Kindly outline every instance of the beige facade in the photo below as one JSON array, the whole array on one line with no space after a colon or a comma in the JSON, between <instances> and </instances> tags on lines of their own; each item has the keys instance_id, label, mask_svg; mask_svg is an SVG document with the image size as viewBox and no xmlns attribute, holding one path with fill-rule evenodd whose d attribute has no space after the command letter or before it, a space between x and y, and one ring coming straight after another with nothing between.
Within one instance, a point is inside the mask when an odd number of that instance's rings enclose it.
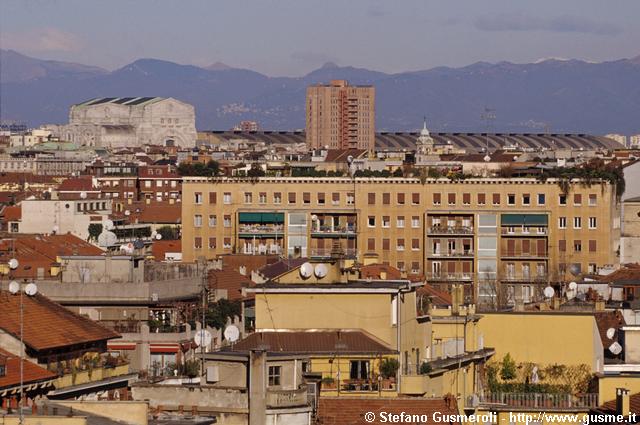
<instances>
[{"instance_id":1,"label":"beige facade","mask_svg":"<svg viewBox=\"0 0 640 425\"><path fill-rule=\"evenodd\" d=\"M362 149L373 150L375 143L375 88L371 86L351 86L344 80L333 80L327 85L318 84L307 88L306 101L306 137L307 145L311 148L350 149Z\"/></svg>"},{"instance_id":2,"label":"beige facade","mask_svg":"<svg viewBox=\"0 0 640 425\"><path fill-rule=\"evenodd\" d=\"M327 258L338 255L358 258L361 262L366 257L394 266L410 275L424 275L434 285L444 287L454 283L467 284L467 295L501 298L513 303L517 295L527 303L550 282L570 281L576 275L596 271L601 267L616 263L619 237L619 208L614 187L606 183L589 185L574 181L565 194L556 180L540 181L531 178L509 179L488 178L459 181L428 179L423 183L417 178L301 178L217 179L187 178L183 185L182 235L183 260L192 261L201 256L213 258L220 254L243 253L259 255L272 253L290 257ZM504 294L492 293L492 282L508 282ZM474 291L474 283L484 282L485 291Z\"/></svg>"},{"instance_id":3,"label":"beige facade","mask_svg":"<svg viewBox=\"0 0 640 425\"><path fill-rule=\"evenodd\" d=\"M636 197L628 199L623 202L622 227L620 254L620 263L624 264L637 262L640 257L640 197Z\"/></svg>"}]
</instances>

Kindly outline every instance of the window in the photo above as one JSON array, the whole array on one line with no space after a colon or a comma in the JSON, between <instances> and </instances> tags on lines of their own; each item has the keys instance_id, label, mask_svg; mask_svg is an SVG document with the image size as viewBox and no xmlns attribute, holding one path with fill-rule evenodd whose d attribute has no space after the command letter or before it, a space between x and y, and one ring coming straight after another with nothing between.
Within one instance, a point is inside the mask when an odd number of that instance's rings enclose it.
<instances>
[{"instance_id":1,"label":"window","mask_svg":"<svg viewBox=\"0 0 640 425\"><path fill-rule=\"evenodd\" d=\"M282 196L281 192L274 192L273 197L273 203L276 204L281 204L282 200Z\"/></svg>"},{"instance_id":2,"label":"window","mask_svg":"<svg viewBox=\"0 0 640 425\"><path fill-rule=\"evenodd\" d=\"M596 274L597 272L597 265L594 263L589 263L588 266L588 273L591 274Z\"/></svg>"},{"instance_id":3,"label":"window","mask_svg":"<svg viewBox=\"0 0 640 425\"><path fill-rule=\"evenodd\" d=\"M589 217L589 229L596 229L597 227L597 218L595 217Z\"/></svg>"},{"instance_id":4,"label":"window","mask_svg":"<svg viewBox=\"0 0 640 425\"><path fill-rule=\"evenodd\" d=\"M227 238L229 237L225 238L224 237L223 244L223 248L226 249L231 249L232 245L231 244L231 238Z\"/></svg>"},{"instance_id":5,"label":"window","mask_svg":"<svg viewBox=\"0 0 640 425\"><path fill-rule=\"evenodd\" d=\"M281 384L281 366L269 366L268 369L268 386L280 386Z\"/></svg>"},{"instance_id":6,"label":"window","mask_svg":"<svg viewBox=\"0 0 640 425\"><path fill-rule=\"evenodd\" d=\"M197 249L201 249L202 247L202 238L200 237L195 237L194 240L194 248Z\"/></svg>"},{"instance_id":7,"label":"window","mask_svg":"<svg viewBox=\"0 0 640 425\"><path fill-rule=\"evenodd\" d=\"M148 180L144 182L144 186L145 188L149 188L151 187L151 183L153 183L149 180Z\"/></svg>"},{"instance_id":8,"label":"window","mask_svg":"<svg viewBox=\"0 0 640 425\"><path fill-rule=\"evenodd\" d=\"M231 204L232 200L231 193L229 192L225 192L223 195L223 204Z\"/></svg>"},{"instance_id":9,"label":"window","mask_svg":"<svg viewBox=\"0 0 640 425\"><path fill-rule=\"evenodd\" d=\"M413 238L412 241L412 250L419 250L420 248L420 240L417 238Z\"/></svg>"},{"instance_id":10,"label":"window","mask_svg":"<svg viewBox=\"0 0 640 425\"><path fill-rule=\"evenodd\" d=\"M541 193L537 195L537 204L540 205L545 205L546 201L546 195L543 193Z\"/></svg>"},{"instance_id":11,"label":"window","mask_svg":"<svg viewBox=\"0 0 640 425\"><path fill-rule=\"evenodd\" d=\"M523 194L522 197L522 205L526 206L530 205L531 200L530 199L530 194Z\"/></svg>"},{"instance_id":12,"label":"window","mask_svg":"<svg viewBox=\"0 0 640 425\"><path fill-rule=\"evenodd\" d=\"M383 228L387 228L390 227L390 216L383 216L382 221L382 226Z\"/></svg>"},{"instance_id":13,"label":"window","mask_svg":"<svg viewBox=\"0 0 640 425\"><path fill-rule=\"evenodd\" d=\"M415 205L419 205L420 203L420 194L418 193L412 193L412 204Z\"/></svg>"},{"instance_id":14,"label":"window","mask_svg":"<svg viewBox=\"0 0 640 425\"><path fill-rule=\"evenodd\" d=\"M566 240L559 240L558 243L559 252L566 252Z\"/></svg>"},{"instance_id":15,"label":"window","mask_svg":"<svg viewBox=\"0 0 640 425\"><path fill-rule=\"evenodd\" d=\"M500 194L494 193L492 196L492 203L494 206L499 205L500 205Z\"/></svg>"},{"instance_id":16,"label":"window","mask_svg":"<svg viewBox=\"0 0 640 425\"><path fill-rule=\"evenodd\" d=\"M325 194L324 192L321 192L317 193L317 201L318 205L324 205L325 203Z\"/></svg>"},{"instance_id":17,"label":"window","mask_svg":"<svg viewBox=\"0 0 640 425\"><path fill-rule=\"evenodd\" d=\"M574 194L574 205L576 206L580 206L582 203L582 195L580 194Z\"/></svg>"},{"instance_id":18,"label":"window","mask_svg":"<svg viewBox=\"0 0 640 425\"><path fill-rule=\"evenodd\" d=\"M469 193L463 193L463 205L470 205L471 201L471 194Z\"/></svg>"},{"instance_id":19,"label":"window","mask_svg":"<svg viewBox=\"0 0 640 425\"><path fill-rule=\"evenodd\" d=\"M405 220L404 216L398 216L397 219L396 227L399 228L404 228L405 224Z\"/></svg>"},{"instance_id":20,"label":"window","mask_svg":"<svg viewBox=\"0 0 640 425\"><path fill-rule=\"evenodd\" d=\"M404 272L405 270L405 263L403 261L399 261L396 263L396 267L399 271Z\"/></svg>"},{"instance_id":21,"label":"window","mask_svg":"<svg viewBox=\"0 0 640 425\"><path fill-rule=\"evenodd\" d=\"M194 215L194 227L202 227L202 216L203 215L198 214Z\"/></svg>"},{"instance_id":22,"label":"window","mask_svg":"<svg viewBox=\"0 0 640 425\"><path fill-rule=\"evenodd\" d=\"M197 204L202 204L202 193L200 192L195 192L194 195L194 203Z\"/></svg>"},{"instance_id":23,"label":"window","mask_svg":"<svg viewBox=\"0 0 640 425\"><path fill-rule=\"evenodd\" d=\"M388 251L390 248L390 239L386 238L382 239L382 249L386 251Z\"/></svg>"},{"instance_id":24,"label":"window","mask_svg":"<svg viewBox=\"0 0 640 425\"><path fill-rule=\"evenodd\" d=\"M368 204L370 205L374 205L375 203L375 197L376 199L375 193L368 193Z\"/></svg>"},{"instance_id":25,"label":"window","mask_svg":"<svg viewBox=\"0 0 640 425\"><path fill-rule=\"evenodd\" d=\"M375 251L375 239L373 238L368 238L367 243L367 250L370 251Z\"/></svg>"},{"instance_id":26,"label":"window","mask_svg":"<svg viewBox=\"0 0 640 425\"><path fill-rule=\"evenodd\" d=\"M209 215L209 218L208 223L209 227L216 227L217 225L217 215Z\"/></svg>"},{"instance_id":27,"label":"window","mask_svg":"<svg viewBox=\"0 0 640 425\"><path fill-rule=\"evenodd\" d=\"M244 203L247 204L251 204L252 202L252 193L250 192L245 192L244 195Z\"/></svg>"},{"instance_id":28,"label":"window","mask_svg":"<svg viewBox=\"0 0 640 425\"><path fill-rule=\"evenodd\" d=\"M346 198L346 204L349 205L354 205L355 203L355 194L353 193L347 193Z\"/></svg>"},{"instance_id":29,"label":"window","mask_svg":"<svg viewBox=\"0 0 640 425\"><path fill-rule=\"evenodd\" d=\"M375 227L375 216L369 216L368 219L368 226L371 227Z\"/></svg>"},{"instance_id":30,"label":"window","mask_svg":"<svg viewBox=\"0 0 640 425\"><path fill-rule=\"evenodd\" d=\"M515 194L508 194L507 197L507 204L510 205L515 205L516 199L516 198Z\"/></svg>"},{"instance_id":31,"label":"window","mask_svg":"<svg viewBox=\"0 0 640 425\"><path fill-rule=\"evenodd\" d=\"M589 198L588 203L589 206L596 206L597 204L597 195L595 194L589 194Z\"/></svg>"},{"instance_id":32,"label":"window","mask_svg":"<svg viewBox=\"0 0 640 425\"><path fill-rule=\"evenodd\" d=\"M370 362L365 360L350 360L350 379L355 380L365 380L369 378L369 372L370 368L369 366Z\"/></svg>"},{"instance_id":33,"label":"window","mask_svg":"<svg viewBox=\"0 0 640 425\"><path fill-rule=\"evenodd\" d=\"M580 252L582 251L582 247L581 240L574 240L574 252Z\"/></svg>"},{"instance_id":34,"label":"window","mask_svg":"<svg viewBox=\"0 0 640 425\"><path fill-rule=\"evenodd\" d=\"M339 205L340 201L340 193L335 192L333 193L332 194L332 205Z\"/></svg>"},{"instance_id":35,"label":"window","mask_svg":"<svg viewBox=\"0 0 640 425\"><path fill-rule=\"evenodd\" d=\"M383 193L382 196L382 201L383 205L389 205L390 203L390 193Z\"/></svg>"},{"instance_id":36,"label":"window","mask_svg":"<svg viewBox=\"0 0 640 425\"><path fill-rule=\"evenodd\" d=\"M419 228L420 226L420 220L419 216L412 216L411 223L411 227L414 228Z\"/></svg>"},{"instance_id":37,"label":"window","mask_svg":"<svg viewBox=\"0 0 640 425\"><path fill-rule=\"evenodd\" d=\"M231 216L229 215L224 215L223 220L223 226L226 228L230 228L231 226Z\"/></svg>"},{"instance_id":38,"label":"window","mask_svg":"<svg viewBox=\"0 0 640 425\"><path fill-rule=\"evenodd\" d=\"M595 240L589 240L588 245L589 252L596 252L597 250L597 241Z\"/></svg>"},{"instance_id":39,"label":"window","mask_svg":"<svg viewBox=\"0 0 640 425\"><path fill-rule=\"evenodd\" d=\"M265 192L260 192L259 195L259 203L262 204L266 204L267 200L267 193Z\"/></svg>"},{"instance_id":40,"label":"window","mask_svg":"<svg viewBox=\"0 0 640 425\"><path fill-rule=\"evenodd\" d=\"M303 204L308 205L311 203L311 193L309 192L303 192Z\"/></svg>"},{"instance_id":41,"label":"window","mask_svg":"<svg viewBox=\"0 0 640 425\"><path fill-rule=\"evenodd\" d=\"M295 204L296 202L296 193L292 192L289 192L288 195L288 203L291 204Z\"/></svg>"},{"instance_id":42,"label":"window","mask_svg":"<svg viewBox=\"0 0 640 425\"><path fill-rule=\"evenodd\" d=\"M412 262L411 265L411 273L414 274L418 274L420 271L419 262Z\"/></svg>"},{"instance_id":43,"label":"window","mask_svg":"<svg viewBox=\"0 0 640 425\"><path fill-rule=\"evenodd\" d=\"M486 194L482 193L478 193L477 196L477 201L478 205L485 205L486 203Z\"/></svg>"},{"instance_id":44,"label":"window","mask_svg":"<svg viewBox=\"0 0 640 425\"><path fill-rule=\"evenodd\" d=\"M210 237L209 240L209 248L212 249L216 249L217 244L216 243L216 238L214 237Z\"/></svg>"},{"instance_id":45,"label":"window","mask_svg":"<svg viewBox=\"0 0 640 425\"><path fill-rule=\"evenodd\" d=\"M436 205L441 205L441 194L439 193L434 193L433 196L433 204Z\"/></svg>"},{"instance_id":46,"label":"window","mask_svg":"<svg viewBox=\"0 0 640 425\"><path fill-rule=\"evenodd\" d=\"M215 192L209 192L209 204L216 204L217 202L217 193Z\"/></svg>"},{"instance_id":47,"label":"window","mask_svg":"<svg viewBox=\"0 0 640 425\"><path fill-rule=\"evenodd\" d=\"M403 193L398 193L397 196L397 201L398 205L404 205L405 203L405 194Z\"/></svg>"},{"instance_id":48,"label":"window","mask_svg":"<svg viewBox=\"0 0 640 425\"><path fill-rule=\"evenodd\" d=\"M398 238L397 241L397 250L400 251L404 251L405 247L405 243L404 238Z\"/></svg>"},{"instance_id":49,"label":"window","mask_svg":"<svg viewBox=\"0 0 640 425\"><path fill-rule=\"evenodd\" d=\"M567 195L563 194L559 195L559 205L564 206L568 205L567 204Z\"/></svg>"},{"instance_id":50,"label":"window","mask_svg":"<svg viewBox=\"0 0 640 425\"><path fill-rule=\"evenodd\" d=\"M449 193L448 196L448 205L455 205L456 201L456 194L454 193Z\"/></svg>"},{"instance_id":51,"label":"window","mask_svg":"<svg viewBox=\"0 0 640 425\"><path fill-rule=\"evenodd\" d=\"M558 225L559 229L566 229L567 224L567 220L566 217L559 217L558 221Z\"/></svg>"},{"instance_id":52,"label":"window","mask_svg":"<svg viewBox=\"0 0 640 425\"><path fill-rule=\"evenodd\" d=\"M581 229L581 217L574 217L574 221L573 225L574 229Z\"/></svg>"}]
</instances>

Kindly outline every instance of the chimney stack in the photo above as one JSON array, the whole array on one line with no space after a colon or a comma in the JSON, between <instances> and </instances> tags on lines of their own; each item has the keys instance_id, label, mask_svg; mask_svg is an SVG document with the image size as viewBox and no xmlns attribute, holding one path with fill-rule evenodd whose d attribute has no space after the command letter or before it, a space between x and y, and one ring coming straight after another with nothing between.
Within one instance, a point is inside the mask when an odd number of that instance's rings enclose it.
<instances>
[{"instance_id":1,"label":"chimney stack","mask_svg":"<svg viewBox=\"0 0 640 425\"><path fill-rule=\"evenodd\" d=\"M616 414L621 415L625 415L625 416L630 414L630 401L629 390L624 388L616 388Z\"/></svg>"}]
</instances>

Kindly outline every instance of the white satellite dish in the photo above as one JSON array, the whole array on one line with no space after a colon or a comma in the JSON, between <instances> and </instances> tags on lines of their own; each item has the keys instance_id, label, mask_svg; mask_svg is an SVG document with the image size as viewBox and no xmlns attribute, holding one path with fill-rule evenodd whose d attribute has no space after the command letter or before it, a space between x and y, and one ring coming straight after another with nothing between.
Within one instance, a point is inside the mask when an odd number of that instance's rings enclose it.
<instances>
[{"instance_id":1,"label":"white satellite dish","mask_svg":"<svg viewBox=\"0 0 640 425\"><path fill-rule=\"evenodd\" d=\"M622 346L616 341L617 342L613 342L609 347L609 350L612 354L617 355L621 353L622 351Z\"/></svg>"},{"instance_id":2,"label":"white satellite dish","mask_svg":"<svg viewBox=\"0 0 640 425\"><path fill-rule=\"evenodd\" d=\"M194 341L197 346L208 346L211 344L212 340L212 336L210 332L204 329L200 329L202 330L197 331L194 337Z\"/></svg>"},{"instance_id":3,"label":"white satellite dish","mask_svg":"<svg viewBox=\"0 0 640 425\"><path fill-rule=\"evenodd\" d=\"M17 294L20 289L20 284L16 281L11 281L9 284L9 290L11 294Z\"/></svg>"},{"instance_id":4,"label":"white satellite dish","mask_svg":"<svg viewBox=\"0 0 640 425\"><path fill-rule=\"evenodd\" d=\"M576 282L574 281L573 281L569 283L569 286L568 284L570 290L576 290L578 286Z\"/></svg>"},{"instance_id":5,"label":"white satellite dish","mask_svg":"<svg viewBox=\"0 0 640 425\"><path fill-rule=\"evenodd\" d=\"M347 163L350 164L353 162L354 158L352 155L349 155L347 158Z\"/></svg>"},{"instance_id":6,"label":"white satellite dish","mask_svg":"<svg viewBox=\"0 0 640 425\"><path fill-rule=\"evenodd\" d=\"M485 162L489 162L491 159L491 158L488 154L486 155L485 155L483 159Z\"/></svg>"},{"instance_id":7,"label":"white satellite dish","mask_svg":"<svg viewBox=\"0 0 640 425\"><path fill-rule=\"evenodd\" d=\"M229 325L224 331L224 335L225 339L232 343L238 340L240 333L238 328L234 325Z\"/></svg>"},{"instance_id":8,"label":"white satellite dish","mask_svg":"<svg viewBox=\"0 0 640 425\"><path fill-rule=\"evenodd\" d=\"M102 247L107 247L115 245L117 242L117 237L115 233L108 231L103 231L98 237L98 245Z\"/></svg>"},{"instance_id":9,"label":"white satellite dish","mask_svg":"<svg viewBox=\"0 0 640 425\"><path fill-rule=\"evenodd\" d=\"M38 290L37 285L34 283L30 283L26 285L25 289L25 293L30 296L35 296Z\"/></svg>"},{"instance_id":10,"label":"white satellite dish","mask_svg":"<svg viewBox=\"0 0 640 425\"><path fill-rule=\"evenodd\" d=\"M106 220L104 223L104 229L107 230L112 230L114 228L114 224L112 220Z\"/></svg>"},{"instance_id":11,"label":"white satellite dish","mask_svg":"<svg viewBox=\"0 0 640 425\"><path fill-rule=\"evenodd\" d=\"M157 240L161 240L162 238L162 234L158 233L155 235L155 239Z\"/></svg>"},{"instance_id":12,"label":"white satellite dish","mask_svg":"<svg viewBox=\"0 0 640 425\"><path fill-rule=\"evenodd\" d=\"M614 328L610 328L606 330L606 335L608 339L613 339L615 335L616 329Z\"/></svg>"},{"instance_id":13,"label":"white satellite dish","mask_svg":"<svg viewBox=\"0 0 640 425\"><path fill-rule=\"evenodd\" d=\"M327 266L324 264L319 264L315 266L314 273L316 277L321 279L322 278L326 276L328 271Z\"/></svg>"},{"instance_id":14,"label":"white satellite dish","mask_svg":"<svg viewBox=\"0 0 640 425\"><path fill-rule=\"evenodd\" d=\"M301 265L299 273L304 278L310 278L314 271L314 269L313 265L308 262L306 262Z\"/></svg>"},{"instance_id":15,"label":"white satellite dish","mask_svg":"<svg viewBox=\"0 0 640 425\"><path fill-rule=\"evenodd\" d=\"M83 190L80 194L80 198L82 199L86 199L87 197L87 193L84 191Z\"/></svg>"},{"instance_id":16,"label":"white satellite dish","mask_svg":"<svg viewBox=\"0 0 640 425\"><path fill-rule=\"evenodd\" d=\"M544 290L544 294L546 298L551 298L554 296L555 292L555 291L552 286L547 286Z\"/></svg>"},{"instance_id":17,"label":"white satellite dish","mask_svg":"<svg viewBox=\"0 0 640 425\"><path fill-rule=\"evenodd\" d=\"M9 267L14 270L18 268L19 264L18 260L16 259L10 259L8 263Z\"/></svg>"},{"instance_id":18,"label":"white satellite dish","mask_svg":"<svg viewBox=\"0 0 640 425\"><path fill-rule=\"evenodd\" d=\"M125 210L124 213L125 216L128 216L132 213L128 210Z\"/></svg>"}]
</instances>

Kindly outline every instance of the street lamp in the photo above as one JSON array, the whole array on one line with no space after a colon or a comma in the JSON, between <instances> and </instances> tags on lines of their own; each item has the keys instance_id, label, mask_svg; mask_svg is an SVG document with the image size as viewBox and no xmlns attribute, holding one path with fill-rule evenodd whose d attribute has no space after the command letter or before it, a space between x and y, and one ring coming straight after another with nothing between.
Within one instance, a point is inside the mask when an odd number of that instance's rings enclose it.
<instances>
[{"instance_id":1,"label":"street lamp","mask_svg":"<svg viewBox=\"0 0 640 425\"><path fill-rule=\"evenodd\" d=\"M24 404L24 343L23 339L24 329L24 315L23 292L30 296L36 295L38 289L35 283L28 283L23 289L19 282L12 280L9 285L9 290L12 295L20 294L20 388L19 411L19 424L22 425L24 422L23 410ZM8 263L10 270L14 270L18 268L19 264L18 259L11 259Z\"/></svg>"}]
</instances>

